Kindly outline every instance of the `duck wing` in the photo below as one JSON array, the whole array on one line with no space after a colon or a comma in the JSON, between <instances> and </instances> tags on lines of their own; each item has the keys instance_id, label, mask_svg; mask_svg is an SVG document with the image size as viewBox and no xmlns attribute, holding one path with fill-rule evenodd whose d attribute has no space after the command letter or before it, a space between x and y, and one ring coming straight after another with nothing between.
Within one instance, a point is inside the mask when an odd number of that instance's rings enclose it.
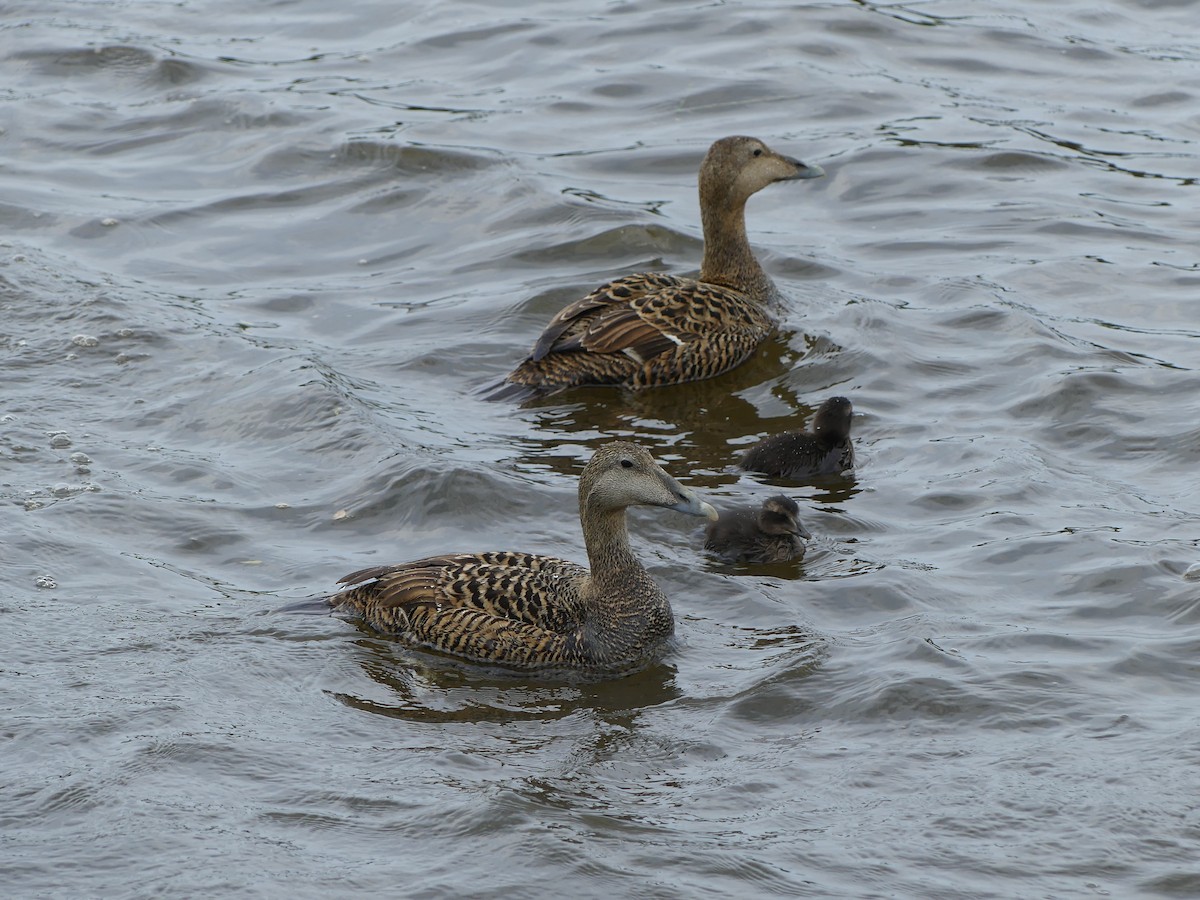
<instances>
[{"instance_id":1,"label":"duck wing","mask_svg":"<svg viewBox=\"0 0 1200 900\"><path fill-rule=\"evenodd\" d=\"M354 586L331 598L333 605L354 610L379 631L400 634L418 644L474 660L527 669L583 662L581 627L583 612L577 584L588 573L584 567L556 558L517 553L439 555L403 564L362 569L341 579L338 584Z\"/></svg>"},{"instance_id":2,"label":"duck wing","mask_svg":"<svg viewBox=\"0 0 1200 900\"><path fill-rule=\"evenodd\" d=\"M578 624L581 614L577 584L588 573L585 567L561 559L524 553L506 552L433 556L402 564L364 569L344 577L338 584L358 586L333 598L340 603L367 600L371 612L381 616L386 611L422 606L474 609L494 617L508 619L560 631Z\"/></svg>"},{"instance_id":3,"label":"duck wing","mask_svg":"<svg viewBox=\"0 0 1200 900\"><path fill-rule=\"evenodd\" d=\"M682 338L669 316L663 316L664 310L678 304L678 295L698 283L690 280L661 274L635 274L609 282L560 311L547 325L534 347L529 360L538 361L552 353L579 351L598 353L625 353L640 362L680 345Z\"/></svg>"},{"instance_id":4,"label":"duck wing","mask_svg":"<svg viewBox=\"0 0 1200 900\"><path fill-rule=\"evenodd\" d=\"M547 326L530 355L505 380L546 394L574 386L593 384L623 384L633 389L705 379L725 372L746 360L777 324L769 311L740 292L724 286L661 274L637 274L612 281L561 311Z\"/></svg>"}]
</instances>

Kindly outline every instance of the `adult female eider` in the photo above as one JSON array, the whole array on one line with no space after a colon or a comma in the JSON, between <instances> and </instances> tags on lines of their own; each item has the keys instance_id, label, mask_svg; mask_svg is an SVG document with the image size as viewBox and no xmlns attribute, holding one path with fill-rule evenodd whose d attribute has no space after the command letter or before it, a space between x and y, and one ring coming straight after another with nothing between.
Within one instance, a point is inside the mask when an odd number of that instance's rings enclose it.
<instances>
[{"instance_id":1,"label":"adult female eider","mask_svg":"<svg viewBox=\"0 0 1200 900\"><path fill-rule=\"evenodd\" d=\"M516 552L447 555L359 570L338 581L350 588L329 598L332 605L357 612L378 631L393 633L414 644L473 661L527 671L547 669L619 674L646 660L673 634L673 616L669 602L630 549L625 513L627 506L657 506L715 519L716 511L660 468L646 450L625 441L603 445L583 469L578 488L581 523L591 569L561 559Z\"/></svg>"},{"instance_id":2,"label":"adult female eider","mask_svg":"<svg viewBox=\"0 0 1200 900\"><path fill-rule=\"evenodd\" d=\"M812 536L798 520L799 508L795 501L783 494L765 499L759 508L747 507L721 511L718 519L706 528L705 548L727 560L757 563L785 562L803 555L805 548L804 541Z\"/></svg>"},{"instance_id":3,"label":"adult female eider","mask_svg":"<svg viewBox=\"0 0 1200 900\"><path fill-rule=\"evenodd\" d=\"M792 480L821 475L839 474L854 467L854 453L850 435L853 407L851 401L843 396L826 399L818 408L813 420L811 432L799 431L787 432L765 438L747 450L740 461L741 469Z\"/></svg>"},{"instance_id":4,"label":"adult female eider","mask_svg":"<svg viewBox=\"0 0 1200 900\"><path fill-rule=\"evenodd\" d=\"M542 333L529 356L507 376L491 398L554 393L571 387L587 385L620 385L635 389L700 380L721 374L744 362L777 325L771 309L779 294L753 254L745 230L745 205L750 196L774 182L820 177L824 170L773 151L757 138L733 135L716 141L709 149L699 171L699 192L704 241L702 265L697 279L661 274L633 274L611 281L557 313Z\"/></svg>"}]
</instances>

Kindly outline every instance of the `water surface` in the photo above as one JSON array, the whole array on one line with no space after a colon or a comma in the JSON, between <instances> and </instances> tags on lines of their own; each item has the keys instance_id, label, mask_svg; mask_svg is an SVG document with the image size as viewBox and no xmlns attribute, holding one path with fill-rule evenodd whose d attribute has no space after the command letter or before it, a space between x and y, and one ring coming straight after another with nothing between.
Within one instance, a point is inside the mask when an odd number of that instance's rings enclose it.
<instances>
[{"instance_id":1,"label":"water surface","mask_svg":"<svg viewBox=\"0 0 1200 900\"><path fill-rule=\"evenodd\" d=\"M10 896L517 896L1190 897L1200 892L1200 755L1194 714L1200 641L1200 383L1197 315L1200 52L1190 3L687 3L388 4L46 3L11 5L0 20L0 282L3 691L0 868ZM857 475L787 487L816 538L803 563L732 568L702 555L695 521L653 510L631 515L636 549L675 603L679 644L659 663L625 680L591 684L517 681L424 657L307 603L350 570L447 550L522 549L584 559L574 502L577 474L597 445L630 437L715 503L756 502L782 486L733 469L739 450L762 435L797 426L835 392L856 404ZM519 361L550 314L607 278L634 271L694 272L702 251L694 173L710 141L743 132L826 169L825 179L770 187L749 203L751 241L790 301L782 331L746 366L720 380L644 393L578 391L520 407L482 401L480 391Z\"/></svg>"}]
</instances>

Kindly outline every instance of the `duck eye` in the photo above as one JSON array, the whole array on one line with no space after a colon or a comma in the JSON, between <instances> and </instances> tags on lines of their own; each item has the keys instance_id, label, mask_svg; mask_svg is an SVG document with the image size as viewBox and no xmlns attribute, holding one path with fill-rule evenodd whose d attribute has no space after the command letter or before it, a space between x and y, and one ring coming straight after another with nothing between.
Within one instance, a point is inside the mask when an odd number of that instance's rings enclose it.
<instances>
[{"instance_id":1,"label":"duck eye","mask_svg":"<svg viewBox=\"0 0 1200 900\"><path fill-rule=\"evenodd\" d=\"M633 468L634 464L630 459L624 458L620 461L621 466L626 469Z\"/></svg>"},{"instance_id":2,"label":"duck eye","mask_svg":"<svg viewBox=\"0 0 1200 900\"><path fill-rule=\"evenodd\" d=\"M753 157L757 157L761 156L763 152L761 148L756 148L753 152Z\"/></svg>"}]
</instances>

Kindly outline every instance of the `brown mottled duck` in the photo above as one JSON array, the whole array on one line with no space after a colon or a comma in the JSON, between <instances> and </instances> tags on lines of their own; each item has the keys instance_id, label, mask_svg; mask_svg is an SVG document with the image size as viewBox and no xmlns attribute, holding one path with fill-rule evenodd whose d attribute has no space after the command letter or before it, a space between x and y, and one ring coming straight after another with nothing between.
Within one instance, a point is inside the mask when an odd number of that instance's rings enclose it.
<instances>
[{"instance_id":1,"label":"brown mottled duck","mask_svg":"<svg viewBox=\"0 0 1200 900\"><path fill-rule=\"evenodd\" d=\"M622 441L601 446L581 473L578 492L581 519L590 568L560 559L517 552L438 555L402 564L378 566L357 571L338 581L349 588L329 598L332 605L356 612L378 631L396 634L408 642L468 660L520 670L572 670L601 674L620 674L647 660L674 632L671 604L631 551L625 512L629 506L659 506L713 519L717 512L661 469L644 448Z\"/></svg>"},{"instance_id":2,"label":"brown mottled duck","mask_svg":"<svg viewBox=\"0 0 1200 900\"><path fill-rule=\"evenodd\" d=\"M803 556L805 548L804 541L812 536L798 520L799 508L795 501L784 495L769 497L757 508L748 507L721 511L718 519L706 528L705 548L727 560L757 563L784 562Z\"/></svg>"},{"instance_id":3,"label":"brown mottled duck","mask_svg":"<svg viewBox=\"0 0 1200 900\"><path fill-rule=\"evenodd\" d=\"M780 478L795 480L815 476L839 474L854 467L854 451L850 436L853 407L851 401L844 397L832 397L823 402L816 410L810 431L791 431L765 438L747 450L740 461L740 468Z\"/></svg>"},{"instance_id":4,"label":"brown mottled duck","mask_svg":"<svg viewBox=\"0 0 1200 900\"><path fill-rule=\"evenodd\" d=\"M775 182L820 177L824 170L770 150L759 138L733 135L716 141L709 149L699 171L699 190L704 248L699 276L695 279L663 274L633 274L613 280L560 311L548 324L529 355L490 397L495 398L549 394L582 385L620 385L635 389L701 380L719 375L744 362L777 325L772 310L779 293L753 254L745 230L745 203L754 193Z\"/></svg>"}]
</instances>

